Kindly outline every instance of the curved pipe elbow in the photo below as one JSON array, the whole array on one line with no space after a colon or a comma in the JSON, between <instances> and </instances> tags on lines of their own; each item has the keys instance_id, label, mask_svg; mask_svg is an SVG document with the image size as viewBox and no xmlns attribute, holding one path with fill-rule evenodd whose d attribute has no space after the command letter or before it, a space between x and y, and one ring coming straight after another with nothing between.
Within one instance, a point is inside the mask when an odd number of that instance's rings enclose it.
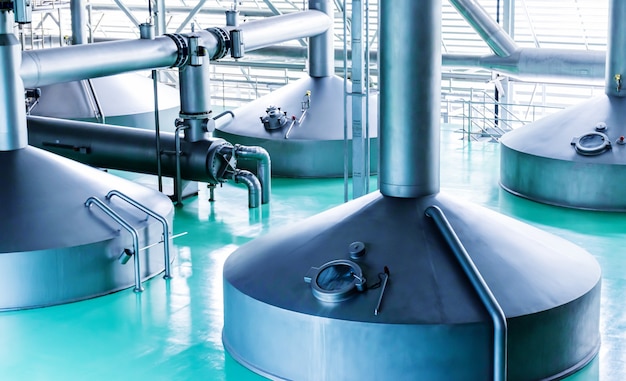
<instances>
[{"instance_id":1,"label":"curved pipe elbow","mask_svg":"<svg viewBox=\"0 0 626 381\"><path fill-rule=\"evenodd\" d=\"M257 175L262 187L262 203L264 204L269 203L271 191L271 159L269 153L264 148L257 146L245 146L236 144L235 147L235 154L236 158L248 159L257 161Z\"/></svg>"},{"instance_id":2,"label":"curved pipe elbow","mask_svg":"<svg viewBox=\"0 0 626 381\"><path fill-rule=\"evenodd\" d=\"M237 170L234 177L236 183L241 183L245 184L248 189L249 208L257 208L261 203L261 185L259 181L254 174L248 171L244 170Z\"/></svg>"}]
</instances>

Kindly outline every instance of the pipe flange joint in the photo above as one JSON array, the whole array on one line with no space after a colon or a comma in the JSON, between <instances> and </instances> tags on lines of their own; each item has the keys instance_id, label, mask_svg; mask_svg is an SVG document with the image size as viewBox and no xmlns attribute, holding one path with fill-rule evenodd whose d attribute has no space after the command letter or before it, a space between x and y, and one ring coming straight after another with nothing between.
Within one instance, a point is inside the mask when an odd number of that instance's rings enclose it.
<instances>
[{"instance_id":1,"label":"pipe flange joint","mask_svg":"<svg viewBox=\"0 0 626 381\"><path fill-rule=\"evenodd\" d=\"M183 66L189 57L189 48L185 38L179 34L163 34L173 40L177 47L177 58L175 62L171 67L179 67Z\"/></svg>"},{"instance_id":2,"label":"pipe flange joint","mask_svg":"<svg viewBox=\"0 0 626 381\"><path fill-rule=\"evenodd\" d=\"M207 28L206 30L217 38L218 44L215 54L209 59L213 60L217 60L225 57L228 53L231 47L230 35L229 32L222 28L218 27Z\"/></svg>"},{"instance_id":3,"label":"pipe flange joint","mask_svg":"<svg viewBox=\"0 0 626 381\"><path fill-rule=\"evenodd\" d=\"M191 113L181 112L179 113L179 117L184 120L202 120L211 118L212 111L206 111L204 112Z\"/></svg>"}]
</instances>

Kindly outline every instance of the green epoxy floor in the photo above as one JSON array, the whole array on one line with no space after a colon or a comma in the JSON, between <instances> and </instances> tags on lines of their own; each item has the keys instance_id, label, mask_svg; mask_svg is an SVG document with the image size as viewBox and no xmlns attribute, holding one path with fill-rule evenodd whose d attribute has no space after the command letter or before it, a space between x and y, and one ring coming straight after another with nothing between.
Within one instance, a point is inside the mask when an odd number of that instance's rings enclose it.
<instances>
[{"instance_id":1,"label":"green epoxy floor","mask_svg":"<svg viewBox=\"0 0 626 381\"><path fill-rule=\"evenodd\" d=\"M175 240L176 258L172 268L174 278L167 282L159 276L144 283L145 291L137 295L130 289L87 301L40 309L0 313L0 380L229 380L246 381L263 379L239 365L224 352L221 342L222 312L222 265L227 256L239 246L268 231L280 229L343 202L343 179L309 180L273 179L272 203L256 210L247 209L247 192L245 188L229 184L216 190L216 202L208 202L208 190L201 186L199 196L186 200L183 207L177 208L173 228L175 233L189 233ZM599 355L585 368L566 380L613 381L626 379L626 305L623 301L626 287L626 215L578 211L542 205L512 196L498 187L498 144L486 142L462 142L449 126L442 131L441 173L442 191L520 219L568 239L585 248L597 258L603 269L603 288L601 319L602 346Z\"/></svg>"}]
</instances>

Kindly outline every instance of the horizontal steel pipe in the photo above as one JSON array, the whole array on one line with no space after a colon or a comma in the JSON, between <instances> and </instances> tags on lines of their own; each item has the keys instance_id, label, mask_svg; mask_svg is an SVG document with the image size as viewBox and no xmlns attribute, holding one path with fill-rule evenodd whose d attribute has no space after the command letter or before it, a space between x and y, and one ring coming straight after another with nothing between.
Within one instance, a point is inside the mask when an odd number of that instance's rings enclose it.
<instances>
[{"instance_id":1,"label":"horizontal steel pipe","mask_svg":"<svg viewBox=\"0 0 626 381\"><path fill-rule=\"evenodd\" d=\"M22 62L20 73L26 88L38 87L58 83L100 77L138 70L167 67L174 65L178 56L178 49L174 41L168 37L161 37L151 40L129 40L91 44L87 44L56 48L26 51L22 52Z\"/></svg>"},{"instance_id":2,"label":"horizontal steel pipe","mask_svg":"<svg viewBox=\"0 0 626 381\"><path fill-rule=\"evenodd\" d=\"M606 53L601 51L583 51L560 49L530 48L522 48L512 55L507 57L501 57L494 55L479 56L475 55L443 54L441 64L445 67L470 68L481 68L491 70L505 74L519 80L535 82L557 82L561 83L594 84L601 83L605 76L605 63Z\"/></svg>"},{"instance_id":3,"label":"horizontal steel pipe","mask_svg":"<svg viewBox=\"0 0 626 381\"><path fill-rule=\"evenodd\" d=\"M23 52L20 73L26 87L37 87L51 84L112 75L132 71L168 67L175 65L179 56L179 47L172 37L162 36L154 39L124 40ZM332 26L332 20L325 13L315 10L309 10L244 23L237 27L243 31L246 51L305 37L314 36L324 32ZM201 44L207 51L209 57L213 57L221 45L217 36L207 30L193 33L201 39Z\"/></svg>"},{"instance_id":4,"label":"horizontal steel pipe","mask_svg":"<svg viewBox=\"0 0 626 381\"><path fill-rule=\"evenodd\" d=\"M155 147L155 135L154 131L135 128L121 127L88 122L82 122L31 116L27 118L29 144L63 156L92 166L157 175L157 163ZM192 143L181 139L181 173L183 179L203 182L216 183L217 181L207 168L209 149L214 145L229 144L224 139L216 138ZM175 146L175 137L173 133L161 132L161 150L162 175L173 178L176 173Z\"/></svg>"},{"instance_id":5,"label":"horizontal steel pipe","mask_svg":"<svg viewBox=\"0 0 626 381\"><path fill-rule=\"evenodd\" d=\"M256 9L240 9L239 10L241 17L270 17L275 15L274 13L268 10ZM95 4L91 6L92 11L117 11L121 12L121 9L117 5L111 4ZM168 5L167 6L167 12L178 13L189 13L194 7L182 6ZM198 11L199 14L205 14L218 15L220 14L225 15L226 11L222 9L212 9L205 7ZM127 5L126 8L134 12L147 12L147 6L143 5Z\"/></svg>"},{"instance_id":6,"label":"horizontal steel pipe","mask_svg":"<svg viewBox=\"0 0 626 381\"><path fill-rule=\"evenodd\" d=\"M328 15L323 12L316 10L308 10L300 12L276 16L275 17L242 23L236 29L243 30L243 39L245 47L245 51L249 51L292 40L308 37L315 36L325 32L332 27L333 21ZM227 27L228 30L235 29L234 27Z\"/></svg>"}]
</instances>

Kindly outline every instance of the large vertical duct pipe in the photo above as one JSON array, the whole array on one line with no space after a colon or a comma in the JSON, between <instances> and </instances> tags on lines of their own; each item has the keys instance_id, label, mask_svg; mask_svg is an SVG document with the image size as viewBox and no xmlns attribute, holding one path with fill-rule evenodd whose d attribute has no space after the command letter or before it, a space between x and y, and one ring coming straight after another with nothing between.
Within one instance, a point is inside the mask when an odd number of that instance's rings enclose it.
<instances>
[{"instance_id":1,"label":"large vertical duct pipe","mask_svg":"<svg viewBox=\"0 0 626 381\"><path fill-rule=\"evenodd\" d=\"M24 87L22 79L19 75L21 62L21 57L20 44L13 32L13 12L3 9L0 13L0 61L2 64L0 71L0 106L4 112L0 112L0 151L9 151L23 148L27 146L27 136L26 119L24 101Z\"/></svg>"},{"instance_id":2,"label":"large vertical duct pipe","mask_svg":"<svg viewBox=\"0 0 626 381\"><path fill-rule=\"evenodd\" d=\"M334 75L334 49L333 45L334 39L332 21L334 17L333 10L333 5L331 0L309 0L309 9L314 10L318 10L328 15L331 21L329 28L325 32L313 37L309 38L309 75L312 77L328 77Z\"/></svg>"},{"instance_id":3,"label":"large vertical duct pipe","mask_svg":"<svg viewBox=\"0 0 626 381\"><path fill-rule=\"evenodd\" d=\"M87 43L87 40L85 32L87 23L86 24L86 19L85 4L84 0L70 0L71 21L72 39L72 45L78 45Z\"/></svg>"},{"instance_id":4,"label":"large vertical duct pipe","mask_svg":"<svg viewBox=\"0 0 626 381\"><path fill-rule=\"evenodd\" d=\"M609 26L606 62L605 89L606 94L619 97L626 97L626 89L623 88L626 81L626 24L623 19L626 15L626 2L622 0L609 0Z\"/></svg>"},{"instance_id":5,"label":"large vertical duct pipe","mask_svg":"<svg viewBox=\"0 0 626 381\"><path fill-rule=\"evenodd\" d=\"M439 192L440 76L441 67L440 50L441 16L441 0L422 1L406 0L395 1L381 1L379 34L380 38L379 67L380 75L380 93L386 95L380 98L379 129L380 148L379 187L382 194L386 196L409 198L425 196ZM409 15L414 18L411 22L405 18ZM412 36L410 41L401 36Z\"/></svg>"}]
</instances>

